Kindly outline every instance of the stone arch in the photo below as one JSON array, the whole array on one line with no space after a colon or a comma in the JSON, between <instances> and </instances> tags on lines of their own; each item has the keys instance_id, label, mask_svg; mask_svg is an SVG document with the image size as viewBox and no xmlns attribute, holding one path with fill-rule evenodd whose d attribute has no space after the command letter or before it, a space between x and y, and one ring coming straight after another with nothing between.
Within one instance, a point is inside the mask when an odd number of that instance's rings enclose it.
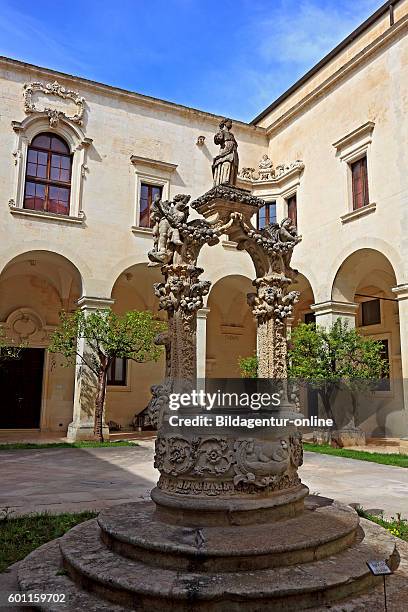
<instances>
[{"instance_id":1,"label":"stone arch","mask_svg":"<svg viewBox=\"0 0 408 612\"><path fill-rule=\"evenodd\" d=\"M299 292L300 293L298 302L295 304L292 319L293 320L292 325L296 326L300 322L308 322L308 316L313 314L311 307L315 300L312 285L308 278L303 274L299 272L295 283L289 288Z\"/></svg>"},{"instance_id":2,"label":"stone arch","mask_svg":"<svg viewBox=\"0 0 408 612\"><path fill-rule=\"evenodd\" d=\"M246 298L247 294L254 290L251 280L245 276L236 274L223 277L212 286L207 302L209 310L207 321L207 376L218 378L240 377L238 362L240 357L246 357L254 354L256 350L256 324Z\"/></svg>"},{"instance_id":3,"label":"stone arch","mask_svg":"<svg viewBox=\"0 0 408 612\"><path fill-rule=\"evenodd\" d=\"M339 267L333 280L331 292L331 299L335 301L344 302L353 302L358 287L363 281L366 286L370 284L382 290L392 296L391 288L397 284L397 280L395 270L388 257L381 252L377 250L369 248L361 248L347 256Z\"/></svg>"},{"instance_id":4,"label":"stone arch","mask_svg":"<svg viewBox=\"0 0 408 612\"><path fill-rule=\"evenodd\" d=\"M66 257L56 252L47 250L34 249L17 254L9 260L0 272L0 292L2 284L5 295L1 301L0 314L2 320L10 314L10 305L17 299L19 307L28 307L38 312L38 315L47 321L47 317L39 311L40 306L36 306L28 302L36 299L36 291L44 291L42 303L45 307L50 306L50 299L56 310L53 314L52 319L55 324L57 323L56 316L60 310L72 310L76 308L77 301L81 295L83 290L82 276L77 266ZM17 279L21 287L22 296L16 291L17 287L8 291L4 290L4 284L15 284ZM30 291L26 291L24 279L36 279L32 281Z\"/></svg>"},{"instance_id":5,"label":"stone arch","mask_svg":"<svg viewBox=\"0 0 408 612\"><path fill-rule=\"evenodd\" d=\"M113 421L128 429L135 415L143 411L151 397L150 387L164 378L165 366L165 357L164 353L158 362L136 363L128 360L126 367L126 385L118 386L108 386L106 402L106 422ZM166 314L158 309L159 304L153 290L153 284L161 281L160 267L149 267L146 262L124 265L121 272L117 274L111 290L111 297L114 301L111 309L119 315L131 310L151 310L155 316L163 321L167 320Z\"/></svg>"},{"instance_id":6,"label":"stone arch","mask_svg":"<svg viewBox=\"0 0 408 612\"><path fill-rule=\"evenodd\" d=\"M113 290L120 278L125 278L125 274L134 272L136 270L141 273L148 275L153 279L152 283L161 281L160 266L149 266L147 258L142 249L142 253L139 257L134 255L129 256L118 261L109 272L107 279L106 278L107 295L112 295ZM153 294L152 284L149 289L149 293ZM145 250L147 251L150 246L150 240Z\"/></svg>"},{"instance_id":7,"label":"stone arch","mask_svg":"<svg viewBox=\"0 0 408 612\"><path fill-rule=\"evenodd\" d=\"M383 356L389 361L389 379L383 380L373 396L368 398L359 397L359 423L364 430L375 436L393 436L401 431L403 398L400 332L398 318L398 304L392 289L397 283L397 275L395 269L388 256L378 250L370 248L361 248L348 255L338 268L331 290L331 297L334 303L339 302L356 304L355 324L360 334L382 342L383 346Z\"/></svg>"},{"instance_id":8,"label":"stone arch","mask_svg":"<svg viewBox=\"0 0 408 612\"><path fill-rule=\"evenodd\" d=\"M68 120L61 117L56 126L51 125L47 116L34 114L26 117L22 122L12 122L12 126L15 132L30 143L34 137L43 132L48 132L53 133L64 138L69 146L72 154L80 146L86 144L90 144L91 140L86 138L82 129L76 124Z\"/></svg>"},{"instance_id":9,"label":"stone arch","mask_svg":"<svg viewBox=\"0 0 408 612\"><path fill-rule=\"evenodd\" d=\"M70 264L77 272L80 278L80 282L81 294L86 294L89 282L92 277L91 269L85 261L79 257L77 253L68 249L65 245L62 252L57 245L50 244L44 240L36 241L24 242L25 250L21 252L21 245L16 245L0 253L0 275L4 273L14 262L19 261L27 256L30 259L32 259L31 255L42 254L41 256L55 257Z\"/></svg>"},{"instance_id":10,"label":"stone arch","mask_svg":"<svg viewBox=\"0 0 408 612\"><path fill-rule=\"evenodd\" d=\"M0 427L32 427L60 432L64 435L72 419L74 386L74 366L67 368L62 356L47 353L51 335L59 323L59 314L61 310L74 311L82 291L82 279L79 270L71 261L55 252L40 250L30 250L12 257L3 268L0 275L0 325L3 329L8 340L23 345L20 359L7 364L7 378L2 380L2 392L5 407L0 418Z\"/></svg>"},{"instance_id":11,"label":"stone arch","mask_svg":"<svg viewBox=\"0 0 408 612\"><path fill-rule=\"evenodd\" d=\"M326 277L325 283L320 282L316 287L315 295L317 302L322 302L328 299L333 299L333 287L342 264L339 267L339 262L346 262L347 259L360 251L366 251L377 252L383 256L389 263L392 268L396 280L396 284L401 284L405 282L405 270L403 262L400 255L395 248L386 241L368 236L361 236L361 238L355 240L351 243L339 254L333 260L330 265Z\"/></svg>"}]
</instances>

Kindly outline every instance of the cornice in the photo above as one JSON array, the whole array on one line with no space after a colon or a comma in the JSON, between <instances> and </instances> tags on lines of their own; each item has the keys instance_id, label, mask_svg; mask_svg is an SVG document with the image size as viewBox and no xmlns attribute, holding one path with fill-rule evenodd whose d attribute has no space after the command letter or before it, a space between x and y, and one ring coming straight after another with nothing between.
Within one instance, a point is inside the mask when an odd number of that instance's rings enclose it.
<instances>
[{"instance_id":1,"label":"cornice","mask_svg":"<svg viewBox=\"0 0 408 612\"><path fill-rule=\"evenodd\" d=\"M65 73L3 56L0 56L0 67L4 67L7 71L13 70L17 71L34 73L36 78L53 79L61 79L75 87L81 84L88 89L100 94L122 97L129 101L129 99L144 106L153 106L167 112L176 112L183 115L200 117L208 121L219 123L223 117L219 115L154 97L149 96L121 88L95 81L79 76ZM233 119L235 125L248 132L261 134L265 136L266 132L265 128Z\"/></svg>"},{"instance_id":2,"label":"cornice","mask_svg":"<svg viewBox=\"0 0 408 612\"><path fill-rule=\"evenodd\" d=\"M355 129L348 134L341 138L332 145L337 151L341 151L348 146L353 142L357 140L361 140L366 139L371 137L375 126L375 122L369 121Z\"/></svg>"},{"instance_id":3,"label":"cornice","mask_svg":"<svg viewBox=\"0 0 408 612\"><path fill-rule=\"evenodd\" d=\"M163 171L170 173L174 172L179 165L171 163L140 156L132 155L130 159L131 163L135 166L139 165L151 168L152 167L157 168Z\"/></svg>"},{"instance_id":4,"label":"cornice","mask_svg":"<svg viewBox=\"0 0 408 612\"><path fill-rule=\"evenodd\" d=\"M403 32L408 29L408 14L397 22L366 47L363 49L341 67L302 99L294 103L292 107L266 128L266 135L270 137L284 127L321 97L338 82L345 78L348 74L365 61Z\"/></svg>"},{"instance_id":5,"label":"cornice","mask_svg":"<svg viewBox=\"0 0 408 612\"><path fill-rule=\"evenodd\" d=\"M359 306L357 303L343 302L334 301L330 300L330 301L312 304L310 305L311 310L317 314L321 315L328 314L342 314L346 315L350 314L354 315L357 311Z\"/></svg>"}]
</instances>

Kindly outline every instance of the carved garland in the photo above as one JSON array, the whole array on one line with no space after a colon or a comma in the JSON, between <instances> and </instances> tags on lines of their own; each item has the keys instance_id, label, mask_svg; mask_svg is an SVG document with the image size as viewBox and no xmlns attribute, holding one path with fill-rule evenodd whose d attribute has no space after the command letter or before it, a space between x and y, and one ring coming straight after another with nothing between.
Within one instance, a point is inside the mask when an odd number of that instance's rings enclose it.
<instances>
[{"instance_id":1,"label":"carved garland","mask_svg":"<svg viewBox=\"0 0 408 612\"><path fill-rule=\"evenodd\" d=\"M52 83L44 84L40 82L26 83L24 86L24 109L26 114L39 113L45 113L48 117L51 128L57 126L60 119L64 118L79 125L83 125L83 118L85 107L85 100L75 91L67 89L56 81ZM77 107L77 112L73 115L68 115L63 111L54 108L46 107L42 110L37 109L33 100L33 96L36 92L59 97L63 99L72 101Z\"/></svg>"},{"instance_id":2,"label":"carved garland","mask_svg":"<svg viewBox=\"0 0 408 612\"><path fill-rule=\"evenodd\" d=\"M155 466L161 473L159 488L174 492L174 487L180 487L184 493L219 495L227 491L231 494L240 492L255 493L260 490L278 490L288 485L295 486L299 481L295 471L303 463L303 452L300 434L296 433L286 438L269 442L256 441L254 438L233 440L217 436L202 438L197 436L190 439L177 435L168 437L158 436L156 441ZM200 477L223 477L223 481L213 483L207 491L206 487L209 483L203 482Z\"/></svg>"}]
</instances>

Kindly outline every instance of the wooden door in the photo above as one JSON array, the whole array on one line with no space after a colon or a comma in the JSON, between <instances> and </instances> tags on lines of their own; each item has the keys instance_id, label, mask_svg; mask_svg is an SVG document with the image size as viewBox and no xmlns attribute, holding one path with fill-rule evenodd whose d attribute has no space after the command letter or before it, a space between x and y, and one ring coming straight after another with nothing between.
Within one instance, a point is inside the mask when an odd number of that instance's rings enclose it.
<instances>
[{"instance_id":1,"label":"wooden door","mask_svg":"<svg viewBox=\"0 0 408 612\"><path fill-rule=\"evenodd\" d=\"M40 428L41 405L44 361L44 349L34 348L26 348L21 350L21 355L19 359L3 362L0 366L0 429L27 428Z\"/></svg>"}]
</instances>

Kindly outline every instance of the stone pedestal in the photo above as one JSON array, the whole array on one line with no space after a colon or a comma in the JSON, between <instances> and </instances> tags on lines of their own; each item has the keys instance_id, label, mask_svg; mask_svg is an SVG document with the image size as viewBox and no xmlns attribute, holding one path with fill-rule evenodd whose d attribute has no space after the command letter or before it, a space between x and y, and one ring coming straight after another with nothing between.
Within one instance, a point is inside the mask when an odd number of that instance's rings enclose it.
<instances>
[{"instance_id":1,"label":"stone pedestal","mask_svg":"<svg viewBox=\"0 0 408 612\"><path fill-rule=\"evenodd\" d=\"M279 516L278 507L283 508L284 497L279 496L279 505L272 506L272 498L254 501L243 497L236 503L214 499L194 499L194 510L187 495L183 506L171 507L159 491L153 490L156 503L133 503L116 506L101 512L98 518L78 525L61 538L31 553L19 566L18 579L21 590L32 595L49 592L66 594L65 610L97 612L136 610L151 612L159 610L222 612L256 612L329 608L341 601L339 609L364 610L357 596L382 585L382 578L372 576L366 564L367 559L384 559L393 571L398 567L399 558L394 537L378 525L359 518L353 509L321 497L307 496L302 512ZM51 601L32 606L47 612L58 609ZM303 504L304 491L300 489L298 501ZM295 509L293 497L290 502Z\"/></svg>"}]
</instances>

